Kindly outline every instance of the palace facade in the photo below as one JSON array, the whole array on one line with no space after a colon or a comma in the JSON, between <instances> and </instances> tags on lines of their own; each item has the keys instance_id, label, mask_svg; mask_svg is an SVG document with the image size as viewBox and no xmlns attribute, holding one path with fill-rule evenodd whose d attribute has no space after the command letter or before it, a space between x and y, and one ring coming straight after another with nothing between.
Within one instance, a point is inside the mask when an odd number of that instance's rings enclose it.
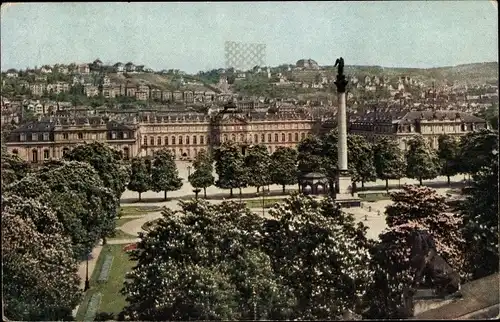
<instances>
[{"instance_id":1,"label":"palace facade","mask_svg":"<svg viewBox=\"0 0 500 322\"><path fill-rule=\"evenodd\" d=\"M279 146L295 147L306 136L312 134L316 121L307 113L282 112L275 113L253 112L246 113L223 111L211 116L194 113L168 113L152 112L140 115L123 117L97 116L48 118L26 124L12 131L6 144L8 152L17 155L24 160L34 163L60 159L69 150L79 144L95 141L105 142L115 149L121 151L125 158L152 155L156 150L167 148L173 152L177 160L192 160L201 150L210 151L222 142L232 141L241 146L243 154L248 146L256 144L264 144L272 154Z\"/></svg>"},{"instance_id":2,"label":"palace facade","mask_svg":"<svg viewBox=\"0 0 500 322\"><path fill-rule=\"evenodd\" d=\"M406 150L408 146L407 142L414 136L420 134L425 138L432 148L438 149L438 140L439 136L444 134L458 137L470 132L484 128L488 128L487 122L483 119L467 113L449 110L441 111L434 111L430 110L424 111L401 110L397 111L387 109L380 111L375 110L366 112L362 115L350 115L349 126L349 133L365 136L370 142L375 142L382 137L388 137L397 141L401 150Z\"/></svg>"}]
</instances>

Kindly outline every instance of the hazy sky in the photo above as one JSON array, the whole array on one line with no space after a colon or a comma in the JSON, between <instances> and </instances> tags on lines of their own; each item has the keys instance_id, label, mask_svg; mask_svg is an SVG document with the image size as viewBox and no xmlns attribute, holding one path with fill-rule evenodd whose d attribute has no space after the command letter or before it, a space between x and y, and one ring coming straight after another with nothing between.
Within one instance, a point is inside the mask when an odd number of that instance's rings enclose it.
<instances>
[{"instance_id":1,"label":"hazy sky","mask_svg":"<svg viewBox=\"0 0 500 322\"><path fill-rule=\"evenodd\" d=\"M343 56L347 65L379 65L387 67L432 67L498 60L498 27L497 8L490 0L472 1L439 1L341 2L281 2L143 3L35 3L2 5L1 26L1 68L24 68L57 63L90 62L99 57L104 63L132 62L156 69L176 68L189 72L224 67L224 40L267 44L266 64L274 66L284 63L293 63L302 58L312 58L322 65L332 64L338 56Z\"/></svg>"}]
</instances>

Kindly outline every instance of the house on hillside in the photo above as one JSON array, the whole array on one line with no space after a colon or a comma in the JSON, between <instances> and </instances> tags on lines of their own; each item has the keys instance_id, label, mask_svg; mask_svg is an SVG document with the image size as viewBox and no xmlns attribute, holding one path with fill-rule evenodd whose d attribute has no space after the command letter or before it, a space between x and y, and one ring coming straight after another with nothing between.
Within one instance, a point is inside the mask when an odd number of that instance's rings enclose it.
<instances>
[{"instance_id":1,"label":"house on hillside","mask_svg":"<svg viewBox=\"0 0 500 322\"><path fill-rule=\"evenodd\" d=\"M6 77L11 78L17 78L18 76L18 72L14 69L8 69L6 73Z\"/></svg>"},{"instance_id":2,"label":"house on hillside","mask_svg":"<svg viewBox=\"0 0 500 322\"><path fill-rule=\"evenodd\" d=\"M51 66L47 65L44 65L40 70L41 73L43 74L47 74L52 73L52 69Z\"/></svg>"},{"instance_id":3,"label":"house on hillside","mask_svg":"<svg viewBox=\"0 0 500 322\"><path fill-rule=\"evenodd\" d=\"M140 65L136 66L135 70L136 72L140 72L140 73L144 72L144 65Z\"/></svg>"},{"instance_id":4,"label":"house on hillside","mask_svg":"<svg viewBox=\"0 0 500 322\"><path fill-rule=\"evenodd\" d=\"M136 71L136 66L131 62L127 62L129 63L125 64L125 70L126 72L130 72L131 73Z\"/></svg>"},{"instance_id":5,"label":"house on hillside","mask_svg":"<svg viewBox=\"0 0 500 322\"><path fill-rule=\"evenodd\" d=\"M88 74L90 73L90 69L89 64L81 64L79 65L78 66L78 73L83 74L83 75Z\"/></svg>"},{"instance_id":6,"label":"house on hillside","mask_svg":"<svg viewBox=\"0 0 500 322\"><path fill-rule=\"evenodd\" d=\"M103 65L102 61L100 59L96 59L93 63L94 66L97 67L102 67Z\"/></svg>"},{"instance_id":7,"label":"house on hillside","mask_svg":"<svg viewBox=\"0 0 500 322\"><path fill-rule=\"evenodd\" d=\"M115 71L115 72L120 73L124 72L124 64L120 62L119 62L115 64L114 63L113 67Z\"/></svg>"}]
</instances>

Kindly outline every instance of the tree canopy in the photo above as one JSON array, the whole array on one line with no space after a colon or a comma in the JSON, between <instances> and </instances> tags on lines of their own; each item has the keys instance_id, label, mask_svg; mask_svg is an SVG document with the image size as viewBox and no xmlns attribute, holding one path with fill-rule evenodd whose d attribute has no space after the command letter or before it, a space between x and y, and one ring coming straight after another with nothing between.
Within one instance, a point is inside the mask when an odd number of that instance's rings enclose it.
<instances>
[{"instance_id":1,"label":"tree canopy","mask_svg":"<svg viewBox=\"0 0 500 322\"><path fill-rule=\"evenodd\" d=\"M386 189L388 189L388 179L399 179L403 177L405 170L405 161L404 156L401 150L396 142L391 140L388 138L382 138L374 145L374 164L377 177L381 179L386 180Z\"/></svg>"},{"instance_id":2,"label":"tree canopy","mask_svg":"<svg viewBox=\"0 0 500 322\"><path fill-rule=\"evenodd\" d=\"M421 135L418 135L409 140L408 144L409 148L406 152L406 176L420 181L420 185L422 185L422 180L434 179L439 173L440 168L439 165L439 160L436 153L429 145Z\"/></svg>"},{"instance_id":3,"label":"tree canopy","mask_svg":"<svg viewBox=\"0 0 500 322\"><path fill-rule=\"evenodd\" d=\"M297 152L295 149L287 147L278 147L273 153L270 158L270 165L269 169L270 175L270 179L272 183L281 185L283 189L283 192L285 192L285 185L292 185L297 183Z\"/></svg>"},{"instance_id":4,"label":"tree canopy","mask_svg":"<svg viewBox=\"0 0 500 322\"><path fill-rule=\"evenodd\" d=\"M152 185L152 190L156 192L164 191L164 200L167 200L167 191L174 191L179 190L182 186L182 180L179 176L178 170L175 161L175 157L171 151L167 149L163 149L155 152L154 159L152 165L151 175Z\"/></svg>"},{"instance_id":5,"label":"tree canopy","mask_svg":"<svg viewBox=\"0 0 500 322\"><path fill-rule=\"evenodd\" d=\"M262 145L255 145L248 148L246 154L244 158L244 164L248 179L247 185L256 187L258 192L260 187L267 185L271 181L269 168L270 164L270 157L266 146L261 144Z\"/></svg>"},{"instance_id":6,"label":"tree canopy","mask_svg":"<svg viewBox=\"0 0 500 322\"><path fill-rule=\"evenodd\" d=\"M214 151L215 169L218 176L218 179L215 184L218 188L225 189L230 189L230 196L233 197L233 189L245 187L247 182L247 175L244 163L244 158L238 146L234 142L228 141L229 142L224 142Z\"/></svg>"}]
</instances>

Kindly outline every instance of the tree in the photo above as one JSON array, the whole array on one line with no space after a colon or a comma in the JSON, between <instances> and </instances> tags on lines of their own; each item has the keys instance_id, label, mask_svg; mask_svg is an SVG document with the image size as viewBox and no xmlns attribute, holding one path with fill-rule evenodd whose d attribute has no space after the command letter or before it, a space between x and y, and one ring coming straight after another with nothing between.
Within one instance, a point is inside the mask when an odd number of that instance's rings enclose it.
<instances>
[{"instance_id":1,"label":"tree","mask_svg":"<svg viewBox=\"0 0 500 322\"><path fill-rule=\"evenodd\" d=\"M139 196L139 201L141 201L141 194L149 190L152 184L151 179L151 172L149 171L143 158L133 158L131 166L131 172L130 181L128 184L128 189L132 191L138 192Z\"/></svg>"},{"instance_id":2,"label":"tree","mask_svg":"<svg viewBox=\"0 0 500 322\"><path fill-rule=\"evenodd\" d=\"M466 253L468 270L472 279L477 279L498 272L499 267L498 240L498 158L493 158L491 165L483 168L473 175L473 179L472 186L464 202L461 207L464 223L464 232L467 250ZM498 157L498 151L492 155Z\"/></svg>"},{"instance_id":3,"label":"tree","mask_svg":"<svg viewBox=\"0 0 500 322\"><path fill-rule=\"evenodd\" d=\"M411 246L408 242L410 234L415 230L421 229L426 230L432 235L436 243L437 252L458 272L465 278L463 249L464 243L460 228L462 224L460 216L448 213L445 198L437 194L435 190L429 188L410 185L404 185L403 191L391 193L392 204L387 207L386 214L386 221L389 228L379 236L380 240L371 249L372 259L369 266L374 275L366 295L366 301L368 308L365 317L373 319L407 318L410 312L404 308L405 304L402 297L405 290L411 287L413 280L413 272L410 268L409 261Z\"/></svg>"},{"instance_id":4,"label":"tree","mask_svg":"<svg viewBox=\"0 0 500 322\"><path fill-rule=\"evenodd\" d=\"M456 175L458 172L458 160L460 149L459 142L453 137L449 135L440 135L438 139L439 148L438 151L438 156L440 160L441 166L441 174L446 175L448 181L448 185L450 185L450 176Z\"/></svg>"},{"instance_id":5,"label":"tree","mask_svg":"<svg viewBox=\"0 0 500 322\"><path fill-rule=\"evenodd\" d=\"M71 240L65 236L62 225L58 221L54 212L48 207L33 199L22 198L18 196L10 196L2 199L2 264L3 300L5 315L14 320L50 321L61 320L72 320L72 310L77 306L81 299L81 292L79 288L80 279L77 274L77 263L72 255Z\"/></svg>"},{"instance_id":6,"label":"tree","mask_svg":"<svg viewBox=\"0 0 500 322\"><path fill-rule=\"evenodd\" d=\"M271 259L273 268L285 285L291 289L295 298L292 315L288 319L328 320L339 319L345 310L357 311L371 273L366 268L366 264L369 259L368 248L369 242L365 236L367 228L361 223L355 224L354 216L342 212L333 199L329 198L319 201L306 196L293 195L281 204L277 204L270 211L271 219L265 220L263 247Z\"/></svg>"},{"instance_id":7,"label":"tree","mask_svg":"<svg viewBox=\"0 0 500 322\"><path fill-rule=\"evenodd\" d=\"M213 168L212 161L204 149L198 153L193 163L193 166L195 170L188 178L189 181L194 188L202 188L204 191L204 196L206 199L206 188L212 186L214 183Z\"/></svg>"},{"instance_id":8,"label":"tree","mask_svg":"<svg viewBox=\"0 0 500 322\"><path fill-rule=\"evenodd\" d=\"M21 195L25 191L29 191L26 187L33 186L42 188L46 185L47 194L40 194L55 212L60 222L64 225L64 230L71 238L74 250L75 257L80 258L86 256L99 240L115 234L116 220L118 213L119 201L111 189L105 187L96 170L86 162L65 161L62 166L49 168L37 173L36 177L23 179L10 189Z\"/></svg>"},{"instance_id":9,"label":"tree","mask_svg":"<svg viewBox=\"0 0 500 322\"><path fill-rule=\"evenodd\" d=\"M151 173L152 173L152 190L156 192L164 191L164 200L167 200L167 192L172 191L179 190L182 186L182 180L179 176L177 168L175 162L175 158L172 152L166 149L163 149L155 152Z\"/></svg>"},{"instance_id":10,"label":"tree","mask_svg":"<svg viewBox=\"0 0 500 322\"><path fill-rule=\"evenodd\" d=\"M406 154L406 173L407 177L419 180L420 185L422 185L422 180L433 179L439 174L439 163L437 155L427 143L421 135L419 135L411 139L408 143L409 148Z\"/></svg>"},{"instance_id":11,"label":"tree","mask_svg":"<svg viewBox=\"0 0 500 322\"><path fill-rule=\"evenodd\" d=\"M248 149L244 159L246 170L248 177L248 185L251 186L257 187L257 191L259 193L260 187L264 186L270 183L269 167L270 163L270 157L268 153L267 147L261 144L252 146Z\"/></svg>"},{"instance_id":12,"label":"tree","mask_svg":"<svg viewBox=\"0 0 500 322\"><path fill-rule=\"evenodd\" d=\"M297 183L297 151L292 148L286 147L278 147L275 151L271 156L270 165L269 169L271 181L272 183L281 185L283 189L283 193L285 193L285 185L292 185Z\"/></svg>"},{"instance_id":13,"label":"tree","mask_svg":"<svg viewBox=\"0 0 500 322\"><path fill-rule=\"evenodd\" d=\"M460 172L472 174L479 172L481 168L490 166L497 157L491 153L493 150L498 149L498 131L482 129L476 132L471 132L462 137L460 143Z\"/></svg>"},{"instance_id":14,"label":"tree","mask_svg":"<svg viewBox=\"0 0 500 322\"><path fill-rule=\"evenodd\" d=\"M104 143L98 142L93 142L80 145L69 151L64 157L64 160L85 162L89 163L98 173L105 187L109 188L114 192L117 199L120 199L126 188L126 184L129 180L126 172L122 164L121 154Z\"/></svg>"},{"instance_id":15,"label":"tree","mask_svg":"<svg viewBox=\"0 0 500 322\"><path fill-rule=\"evenodd\" d=\"M325 172L324 159L324 154L322 141L316 136L311 136L304 139L300 141L297 147L298 155L298 171L300 174L304 174L312 172Z\"/></svg>"},{"instance_id":16,"label":"tree","mask_svg":"<svg viewBox=\"0 0 500 322\"><path fill-rule=\"evenodd\" d=\"M181 202L181 216L175 216L171 210L165 210L159 224L146 235L142 235L136 250L132 252L132 257L137 263L124 285L122 292L126 297L128 304L122 314L126 320L177 320L224 319L228 320L243 319L272 319L286 317L287 293L279 283L272 271L269 258L259 248L261 220L258 216L239 204L230 201L215 205L202 201Z\"/></svg>"},{"instance_id":17,"label":"tree","mask_svg":"<svg viewBox=\"0 0 500 322\"><path fill-rule=\"evenodd\" d=\"M374 145L374 163L377 176L379 178L386 181L386 189L388 192L388 179L399 179L404 176L405 168L405 161L404 156L398 146L397 143L387 138L382 138Z\"/></svg>"},{"instance_id":18,"label":"tree","mask_svg":"<svg viewBox=\"0 0 500 322\"><path fill-rule=\"evenodd\" d=\"M1 173L2 187L21 179L29 172L29 168L27 163L19 158L18 156L2 152L1 157Z\"/></svg>"},{"instance_id":19,"label":"tree","mask_svg":"<svg viewBox=\"0 0 500 322\"><path fill-rule=\"evenodd\" d=\"M374 181L376 178L376 172L373 158L374 158L372 146L364 137L357 135L348 135L347 139L348 149L348 159L349 171L351 175L351 179L353 183L361 181L363 188L365 181Z\"/></svg>"},{"instance_id":20,"label":"tree","mask_svg":"<svg viewBox=\"0 0 500 322\"><path fill-rule=\"evenodd\" d=\"M214 152L215 167L218 178L215 184L218 188L225 189L230 189L230 197L233 198L233 189L245 187L246 181L246 176L243 156L239 148L232 142L223 142Z\"/></svg>"}]
</instances>

